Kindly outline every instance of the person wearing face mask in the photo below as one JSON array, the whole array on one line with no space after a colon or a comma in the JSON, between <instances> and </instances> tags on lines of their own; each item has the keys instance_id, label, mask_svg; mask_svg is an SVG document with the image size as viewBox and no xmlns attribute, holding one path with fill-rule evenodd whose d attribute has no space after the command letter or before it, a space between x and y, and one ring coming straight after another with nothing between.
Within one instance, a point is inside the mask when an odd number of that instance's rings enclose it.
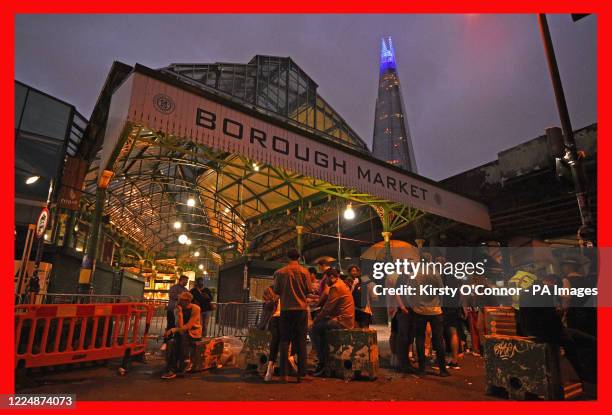
<instances>
[{"instance_id":1,"label":"person wearing face mask","mask_svg":"<svg viewBox=\"0 0 612 415\"><path fill-rule=\"evenodd\" d=\"M354 327L355 313L355 304L350 290L346 284L340 278L339 272L335 269L331 268L325 272L324 278L329 290L328 296L321 310L317 315L313 323L311 331L311 337L318 359L318 363L314 375L320 376L324 373L327 346L326 335L327 330L338 329L350 329Z\"/></svg>"}]
</instances>

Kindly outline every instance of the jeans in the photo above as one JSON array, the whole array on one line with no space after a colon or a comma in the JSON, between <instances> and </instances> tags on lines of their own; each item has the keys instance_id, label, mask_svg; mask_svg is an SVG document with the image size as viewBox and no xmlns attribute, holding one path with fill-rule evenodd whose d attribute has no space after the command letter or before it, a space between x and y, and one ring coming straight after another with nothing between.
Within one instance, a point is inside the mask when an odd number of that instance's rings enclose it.
<instances>
[{"instance_id":1,"label":"jeans","mask_svg":"<svg viewBox=\"0 0 612 415\"><path fill-rule=\"evenodd\" d=\"M414 319L416 327L416 342L418 358L419 371L424 371L425 367L425 336L427 323L430 323L432 334L432 344L436 354L438 365L441 371L446 371L445 352L445 345L443 333L444 329L444 322L442 314L436 315L424 315L415 313Z\"/></svg>"},{"instance_id":2,"label":"jeans","mask_svg":"<svg viewBox=\"0 0 612 415\"><path fill-rule=\"evenodd\" d=\"M479 312L477 311L470 310L467 315L467 319L469 327L470 334L472 342L471 347L473 352L481 353L480 333L478 327L478 322Z\"/></svg>"},{"instance_id":3,"label":"jeans","mask_svg":"<svg viewBox=\"0 0 612 415\"><path fill-rule=\"evenodd\" d=\"M268 324L268 329L272 335L269 347L269 352L268 361L272 362L276 362L280 344L280 317L271 317Z\"/></svg>"},{"instance_id":4,"label":"jeans","mask_svg":"<svg viewBox=\"0 0 612 415\"><path fill-rule=\"evenodd\" d=\"M167 310L167 324L166 329L168 330L176 327L174 310L171 310L169 307Z\"/></svg>"},{"instance_id":5,"label":"jeans","mask_svg":"<svg viewBox=\"0 0 612 415\"><path fill-rule=\"evenodd\" d=\"M414 313L405 314L399 310L396 316L398 325L397 346L397 351L399 367L402 370L411 367L408 354L410 345L413 343L415 335L415 322Z\"/></svg>"},{"instance_id":6,"label":"jeans","mask_svg":"<svg viewBox=\"0 0 612 415\"><path fill-rule=\"evenodd\" d=\"M358 328L369 328L369 327L372 322L372 315L358 309L356 309L355 312L355 326Z\"/></svg>"},{"instance_id":7,"label":"jeans","mask_svg":"<svg viewBox=\"0 0 612 415\"><path fill-rule=\"evenodd\" d=\"M318 321L312 326L311 331L311 339L316 352L317 353L318 363L319 366L323 366L325 363L327 354L327 350L326 331L334 329L342 329L345 327L333 320L326 319Z\"/></svg>"},{"instance_id":8,"label":"jeans","mask_svg":"<svg viewBox=\"0 0 612 415\"><path fill-rule=\"evenodd\" d=\"M189 358L191 353L192 343L197 340L191 337L187 331L183 332L178 332L174 333L167 343L166 356L166 367L168 371L176 372L183 371L185 360Z\"/></svg>"},{"instance_id":9,"label":"jeans","mask_svg":"<svg viewBox=\"0 0 612 415\"><path fill-rule=\"evenodd\" d=\"M202 333L203 337L207 337L208 333L208 327L210 322L212 311L202 311L201 313L201 317Z\"/></svg>"},{"instance_id":10,"label":"jeans","mask_svg":"<svg viewBox=\"0 0 612 415\"><path fill-rule=\"evenodd\" d=\"M306 341L308 325L308 310L281 310L280 322L280 372L281 376L287 376L289 342L298 354L298 372L299 376L305 376L306 372L306 362L307 358Z\"/></svg>"}]
</instances>

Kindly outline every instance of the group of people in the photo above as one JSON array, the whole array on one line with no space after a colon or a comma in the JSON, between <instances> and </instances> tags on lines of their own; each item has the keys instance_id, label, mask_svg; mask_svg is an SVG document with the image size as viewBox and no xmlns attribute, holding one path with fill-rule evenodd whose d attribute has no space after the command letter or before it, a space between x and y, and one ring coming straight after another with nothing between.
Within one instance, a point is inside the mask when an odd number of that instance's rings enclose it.
<instances>
[{"instance_id":1,"label":"group of people","mask_svg":"<svg viewBox=\"0 0 612 415\"><path fill-rule=\"evenodd\" d=\"M596 308L587 304L589 297L542 295L526 289L537 285L548 286L551 293L555 292L554 287L577 288L594 287L595 283L591 277L582 274L581 267L577 260L561 260L562 277L548 274L543 270L530 272L519 270L509 280L509 285L522 286L523 292L514 298L502 298L482 295L456 296L424 295L396 296L397 306L391 305L392 324L391 347L398 361L398 369L403 372L424 374L427 355L425 338L430 338L440 376L446 376L450 374L447 368L459 369L459 359L467 350L479 356L483 350L483 335L485 331L484 306L512 305L515 309L517 336L532 336L537 340L561 347L580 378L585 381L594 382L596 363L595 359L585 362L584 356L596 356ZM449 276L442 276L435 274L419 274L414 278L399 276L395 281L395 287L403 284L428 285L435 287L459 287L463 284L492 286L492 280L484 275L474 276L466 281ZM417 366L414 367L409 357L413 352L416 345ZM502 270L490 268L488 273L502 278ZM444 264L447 260L439 255L434 261ZM446 360L446 354L450 354L450 360ZM581 359L580 351L586 352ZM432 255L425 250L424 255Z\"/></svg>"},{"instance_id":2,"label":"group of people","mask_svg":"<svg viewBox=\"0 0 612 415\"><path fill-rule=\"evenodd\" d=\"M265 300L273 319L264 318L263 326L273 331L271 350L265 381L271 380L280 349L280 375L282 380L287 380L287 363L295 367L299 379L306 374L306 337L309 332L318 362L313 375L318 376L323 373L327 350L326 336L327 330L359 327L367 328L372 322L372 303L376 298L371 280L362 277L359 267L351 265L345 277L323 260L319 265L322 276L319 280L315 268L307 270L298 263L299 254L292 250L289 254L290 263L279 270ZM387 298L387 306L390 312L392 331L390 345L395 361L394 365L399 371L424 376L430 359L438 376L450 376L449 368L460 369L460 359L468 351L478 356L483 352L484 307L501 305L510 300L489 296L449 296L423 294L418 289L415 294ZM579 356L579 350L595 351L595 307L583 307L584 298L545 296L547 303L535 306L528 303L534 299L526 294L517 299L523 306L517 308L517 334L534 337L561 347L581 378L590 381L594 378L593 364L586 368ZM396 287L404 285L442 287L459 287L464 284L492 286L494 279L484 275L476 276L465 281L448 274L422 273L414 276L401 275L388 279ZM591 284L581 273L576 263L564 259L562 263L562 279L544 273L540 276L520 271L516 273L523 281L527 274L533 277L528 284L544 284L568 287L580 287ZM446 259L440 255L433 257L431 252L422 249L418 255L428 256L427 261L446 263ZM501 269L489 268L487 276L503 278Z\"/></svg>"},{"instance_id":3,"label":"group of people","mask_svg":"<svg viewBox=\"0 0 612 415\"><path fill-rule=\"evenodd\" d=\"M406 373L414 373L424 377L426 373L427 354L426 349L426 340L430 336L432 348L435 353L439 376L445 377L450 375L447 367L459 368L458 360L460 343L459 334L462 329L459 308L454 304L443 303L441 296L421 294L418 289L415 295L396 295L390 305L392 333L390 341L392 352L397 358L396 368L400 371ZM421 273L414 276L409 276L405 274L398 276L395 282L395 287L430 285L436 289L455 282L438 274L430 273ZM452 352L452 359L447 364L446 357L446 343L451 344ZM414 367L410 359L411 354L417 356L417 367ZM436 261L444 263L444 257L437 257ZM411 258L417 262L421 258Z\"/></svg>"},{"instance_id":4,"label":"group of people","mask_svg":"<svg viewBox=\"0 0 612 415\"><path fill-rule=\"evenodd\" d=\"M207 332L211 314L214 307L212 302L213 296L210 290L205 286L203 277L196 278L194 287L190 290L186 289L189 280L187 276L181 275L178 282L170 288L167 312L167 324L162 349L166 351L166 372L162 375L162 379L174 379L179 372L189 372L192 368L191 352L193 343L201 339Z\"/></svg>"},{"instance_id":5,"label":"group of people","mask_svg":"<svg viewBox=\"0 0 612 415\"><path fill-rule=\"evenodd\" d=\"M568 360L582 381L596 383L597 375L596 371L597 365L597 321L595 304L591 304L593 297L589 296L584 297L563 295L557 296L543 296L535 294L533 289L519 297L518 304L514 304L517 311L517 331L519 335L532 336L540 341L562 347ZM572 259L567 259L562 262L562 276L552 275L536 275L530 284L531 288L540 285L540 292L546 285L552 293L555 286L566 288L591 288L597 285L593 275L585 275L579 261Z\"/></svg>"},{"instance_id":6,"label":"group of people","mask_svg":"<svg viewBox=\"0 0 612 415\"><path fill-rule=\"evenodd\" d=\"M309 333L318 360L313 376L323 376L327 354L327 332L336 329L368 328L372 322L372 304L376 299L372 281L362 276L358 266L352 264L344 276L325 260L319 261L320 273L314 268L307 269L299 263L300 254L294 248L287 253L289 263L275 272L273 285L266 289L260 327L272 333L265 381L272 380L277 362L281 381L288 381L289 367L293 368L299 382L307 373L307 337ZM387 305L391 319L390 345L397 369L402 372L425 376L428 357L435 363L438 375L443 377L451 375L447 368L459 369L459 359L467 350L480 355L483 346L481 339L484 329L483 307L500 305L498 297L462 296L450 297L433 294L424 294L416 289L416 294L387 297ZM516 310L517 334L528 336L562 347L570 362L583 380L594 381L596 363L586 368L580 357L580 350L596 350L596 323L595 308L583 303L588 299L566 296L539 296L524 294L511 301ZM167 370L163 378L170 379L176 377L177 372L191 370L190 352L192 343L205 334L213 307L212 295L202 278L197 278L194 286L189 292L186 287L189 278L181 276L178 283L170 289L164 348L167 348ZM580 288L593 283L581 274L579 265L571 261L564 261L562 267L563 277L519 271L509 280L510 284L527 287L541 285ZM413 276L403 275L390 278L385 282L396 287L404 286L459 287L464 284L492 284L485 276L477 276L467 281L433 273L422 273ZM438 255L434 261L444 264L447 259ZM410 356L416 357L416 366ZM432 255L425 251L422 255Z\"/></svg>"},{"instance_id":7,"label":"group of people","mask_svg":"<svg viewBox=\"0 0 612 415\"><path fill-rule=\"evenodd\" d=\"M319 262L321 278L317 278L317 270L313 268L307 269L299 263L299 253L293 249L288 252L289 263L274 274L274 284L269 288L264 296L264 310L261 327L269 330L272 334L267 372L264 379L268 382L272 379L276 363L280 355L279 368L281 380L288 381L288 365L294 366L298 382L306 375L307 352L306 348L308 332L317 356L317 364L313 376L321 376L324 372L327 344L327 331L335 329L367 328L372 320L371 302L373 297L373 292L370 281L362 281L358 266L351 266L347 275L343 276L325 260Z\"/></svg>"}]
</instances>

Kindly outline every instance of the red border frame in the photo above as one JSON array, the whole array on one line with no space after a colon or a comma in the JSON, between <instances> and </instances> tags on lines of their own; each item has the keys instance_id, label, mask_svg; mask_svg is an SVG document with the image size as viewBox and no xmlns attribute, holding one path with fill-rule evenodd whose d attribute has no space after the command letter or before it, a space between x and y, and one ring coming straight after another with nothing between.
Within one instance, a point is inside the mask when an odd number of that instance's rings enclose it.
<instances>
[{"instance_id":1,"label":"red border frame","mask_svg":"<svg viewBox=\"0 0 612 415\"><path fill-rule=\"evenodd\" d=\"M25 13L282 13L390 13L540 13L566 13L577 12L598 14L598 155L601 160L612 153L612 143L605 139L609 133L610 106L605 100L611 90L609 78L602 74L612 73L610 62L612 53L609 41L612 37L612 19L609 5L602 1L575 1L561 0L497 2L478 0L459 2L450 0L438 1L434 4L389 0L384 2L348 0L313 0L303 3L266 0L205 3L201 1L185 0L178 2L144 0L91 2L65 0L45 1L32 0L26 1L8 0L0 5L0 36L4 61L0 68L0 90L2 106L0 124L3 131L0 152L0 187L3 200L0 206L0 264L3 277L0 283L0 327L13 335L13 293L14 195L14 140L10 138L14 132L14 19L16 14ZM608 350L612 340L612 331L605 329L612 324L612 308L599 308L599 369L598 400L589 402L400 402L309 402L305 405L297 405L293 402L207 402L202 408L208 411L219 410L233 412L244 410L246 404L250 414L268 414L273 411L286 410L294 414L328 412L342 410L355 410L359 412L397 411L458 412L509 414L526 411L553 412L557 415L611 411L612 397L604 392L612 390L612 376L609 371L612 366L612 355ZM193 402L78 402L76 413L108 413L112 411L174 412L181 409L193 411ZM612 164L599 162L598 167L598 247L612 247L612 221L604 213L612 208L612 193L603 191L606 181L612 179ZM14 393L13 365L14 341L3 342L0 357L0 393Z\"/></svg>"}]
</instances>

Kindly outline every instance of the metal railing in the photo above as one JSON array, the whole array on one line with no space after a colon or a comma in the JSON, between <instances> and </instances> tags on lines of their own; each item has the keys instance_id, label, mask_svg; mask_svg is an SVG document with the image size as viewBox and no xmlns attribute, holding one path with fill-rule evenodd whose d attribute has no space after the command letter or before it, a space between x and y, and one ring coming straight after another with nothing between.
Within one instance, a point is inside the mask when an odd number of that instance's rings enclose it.
<instances>
[{"instance_id":1,"label":"metal railing","mask_svg":"<svg viewBox=\"0 0 612 415\"><path fill-rule=\"evenodd\" d=\"M232 303L213 303L216 308L212 311L210 320L206 332L202 336L209 337L233 336L243 338L247 336L249 328L254 327L258 324L261 315L263 303L259 302L239 303L230 302ZM149 333L149 337L161 339L166 329L167 323L167 301L153 300L145 300L145 302L156 306L154 311Z\"/></svg>"},{"instance_id":2,"label":"metal railing","mask_svg":"<svg viewBox=\"0 0 612 415\"><path fill-rule=\"evenodd\" d=\"M36 304L83 304L114 303L141 302L143 301L139 298L125 295L85 294L81 294L71 293L67 294L63 293L46 293L42 294L23 294L21 295L15 294L15 305Z\"/></svg>"}]
</instances>

